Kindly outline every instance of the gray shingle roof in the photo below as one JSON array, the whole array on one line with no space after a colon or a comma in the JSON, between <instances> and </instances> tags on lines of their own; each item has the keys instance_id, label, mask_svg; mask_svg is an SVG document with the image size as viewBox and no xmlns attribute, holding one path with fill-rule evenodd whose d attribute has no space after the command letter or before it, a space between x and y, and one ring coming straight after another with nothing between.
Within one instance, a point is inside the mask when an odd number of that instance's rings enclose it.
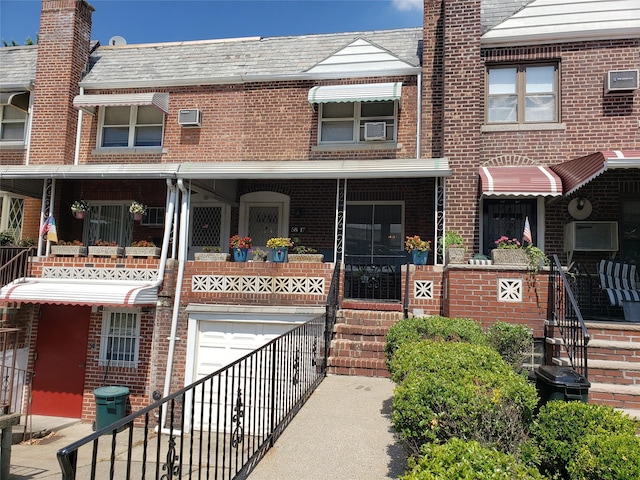
<instances>
[{"instance_id":1,"label":"gray shingle roof","mask_svg":"<svg viewBox=\"0 0 640 480\"><path fill-rule=\"evenodd\" d=\"M517 12L533 1L534 0L482 0L481 5L481 33L484 34L493 27L497 25Z\"/></svg>"},{"instance_id":2,"label":"gray shingle roof","mask_svg":"<svg viewBox=\"0 0 640 480\"><path fill-rule=\"evenodd\" d=\"M6 47L0 48L0 88L5 89L13 88L17 86L25 87L34 82L35 77L37 50L37 46L23 46L19 47Z\"/></svg>"}]
</instances>

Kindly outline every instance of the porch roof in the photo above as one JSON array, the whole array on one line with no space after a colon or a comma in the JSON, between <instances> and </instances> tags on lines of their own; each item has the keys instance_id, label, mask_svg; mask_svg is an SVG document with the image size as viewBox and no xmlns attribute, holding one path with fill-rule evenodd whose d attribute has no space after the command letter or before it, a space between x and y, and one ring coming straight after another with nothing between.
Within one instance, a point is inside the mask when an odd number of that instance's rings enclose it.
<instances>
[{"instance_id":1,"label":"porch roof","mask_svg":"<svg viewBox=\"0 0 640 480\"><path fill-rule=\"evenodd\" d=\"M439 177L451 176L451 172L447 158L423 159L409 159L377 160L358 160L278 161L196 162L153 164L30 165L0 165L0 189L37 197L41 196L44 179L152 179L163 178L206 179L328 179Z\"/></svg>"},{"instance_id":2,"label":"porch roof","mask_svg":"<svg viewBox=\"0 0 640 480\"><path fill-rule=\"evenodd\" d=\"M624 168L640 168L640 150L604 150L558 164L551 167L554 172L562 179L564 194L568 195L574 192L609 169Z\"/></svg>"},{"instance_id":3,"label":"porch roof","mask_svg":"<svg viewBox=\"0 0 640 480\"><path fill-rule=\"evenodd\" d=\"M480 173L482 192L484 196L499 196L503 195L516 196L558 196L562 194L562 183L560 179L549 167L541 166L502 166L498 167L480 167Z\"/></svg>"},{"instance_id":4,"label":"porch roof","mask_svg":"<svg viewBox=\"0 0 640 480\"><path fill-rule=\"evenodd\" d=\"M126 282L59 279L21 278L5 286L0 289L0 303L16 302L50 304L117 306L155 306L158 298L158 287L148 282Z\"/></svg>"}]
</instances>

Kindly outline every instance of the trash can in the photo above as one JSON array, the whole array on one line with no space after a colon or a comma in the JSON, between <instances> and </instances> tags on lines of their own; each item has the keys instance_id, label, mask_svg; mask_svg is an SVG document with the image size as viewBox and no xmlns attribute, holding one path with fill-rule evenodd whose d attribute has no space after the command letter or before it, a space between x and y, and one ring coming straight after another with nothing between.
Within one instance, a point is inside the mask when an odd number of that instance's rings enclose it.
<instances>
[{"instance_id":1,"label":"trash can","mask_svg":"<svg viewBox=\"0 0 640 480\"><path fill-rule=\"evenodd\" d=\"M129 395L129 390L127 387L115 386L106 386L95 389L94 393L96 405L95 430L99 430L125 417L126 413L127 400Z\"/></svg>"},{"instance_id":2,"label":"trash can","mask_svg":"<svg viewBox=\"0 0 640 480\"><path fill-rule=\"evenodd\" d=\"M543 365L536 370L536 385L540 398L540 407L551 400L578 401L587 402L590 384L585 377L581 375L570 367L566 367Z\"/></svg>"}]
</instances>

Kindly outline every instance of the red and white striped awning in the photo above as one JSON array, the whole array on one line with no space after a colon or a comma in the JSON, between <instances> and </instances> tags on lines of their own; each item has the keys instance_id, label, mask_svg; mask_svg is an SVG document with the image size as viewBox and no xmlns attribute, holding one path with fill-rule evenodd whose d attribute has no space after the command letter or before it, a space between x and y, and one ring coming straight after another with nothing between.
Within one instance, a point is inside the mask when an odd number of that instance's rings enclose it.
<instances>
[{"instance_id":1,"label":"red and white striped awning","mask_svg":"<svg viewBox=\"0 0 640 480\"><path fill-rule=\"evenodd\" d=\"M626 168L640 168L640 150L603 150L550 167L561 178L565 195L571 194L609 169Z\"/></svg>"},{"instance_id":2,"label":"red and white striped awning","mask_svg":"<svg viewBox=\"0 0 640 480\"><path fill-rule=\"evenodd\" d=\"M498 167L480 167L480 174L482 190L482 194L486 196L558 196L562 194L562 184L561 180L549 167L541 166L502 166Z\"/></svg>"},{"instance_id":3,"label":"red and white striped awning","mask_svg":"<svg viewBox=\"0 0 640 480\"><path fill-rule=\"evenodd\" d=\"M155 306L158 298L158 287L147 282L97 281L86 280L23 278L15 281L5 286L0 289L0 303L21 303L84 305L111 306Z\"/></svg>"}]
</instances>

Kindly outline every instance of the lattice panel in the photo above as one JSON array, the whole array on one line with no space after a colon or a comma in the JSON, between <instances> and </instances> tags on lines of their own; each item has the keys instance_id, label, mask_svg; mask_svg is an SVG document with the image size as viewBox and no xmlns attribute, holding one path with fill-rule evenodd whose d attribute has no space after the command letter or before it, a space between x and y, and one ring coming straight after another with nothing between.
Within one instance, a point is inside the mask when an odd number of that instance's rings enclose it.
<instances>
[{"instance_id":1,"label":"lattice panel","mask_svg":"<svg viewBox=\"0 0 640 480\"><path fill-rule=\"evenodd\" d=\"M43 270L42 278L69 279L82 279L111 280L116 281L120 280L129 281L153 281L157 279L158 271L151 269L102 268L63 267L62 267L44 267Z\"/></svg>"},{"instance_id":2,"label":"lattice panel","mask_svg":"<svg viewBox=\"0 0 640 480\"><path fill-rule=\"evenodd\" d=\"M245 276L195 275L192 279L192 291L197 292L227 293L296 294L325 295L325 278L287 277Z\"/></svg>"},{"instance_id":3,"label":"lattice panel","mask_svg":"<svg viewBox=\"0 0 640 480\"><path fill-rule=\"evenodd\" d=\"M498 300L505 302L523 302L523 283L522 279L513 279L498 279Z\"/></svg>"},{"instance_id":4,"label":"lattice panel","mask_svg":"<svg viewBox=\"0 0 640 480\"><path fill-rule=\"evenodd\" d=\"M419 280L414 282L414 299L426 299L431 300L434 298L433 287L433 281L425 281Z\"/></svg>"},{"instance_id":5,"label":"lattice panel","mask_svg":"<svg viewBox=\"0 0 640 480\"><path fill-rule=\"evenodd\" d=\"M194 207L192 210L193 221L192 238L192 246L218 246L227 247L221 241L221 231L222 211L222 207Z\"/></svg>"}]
</instances>

